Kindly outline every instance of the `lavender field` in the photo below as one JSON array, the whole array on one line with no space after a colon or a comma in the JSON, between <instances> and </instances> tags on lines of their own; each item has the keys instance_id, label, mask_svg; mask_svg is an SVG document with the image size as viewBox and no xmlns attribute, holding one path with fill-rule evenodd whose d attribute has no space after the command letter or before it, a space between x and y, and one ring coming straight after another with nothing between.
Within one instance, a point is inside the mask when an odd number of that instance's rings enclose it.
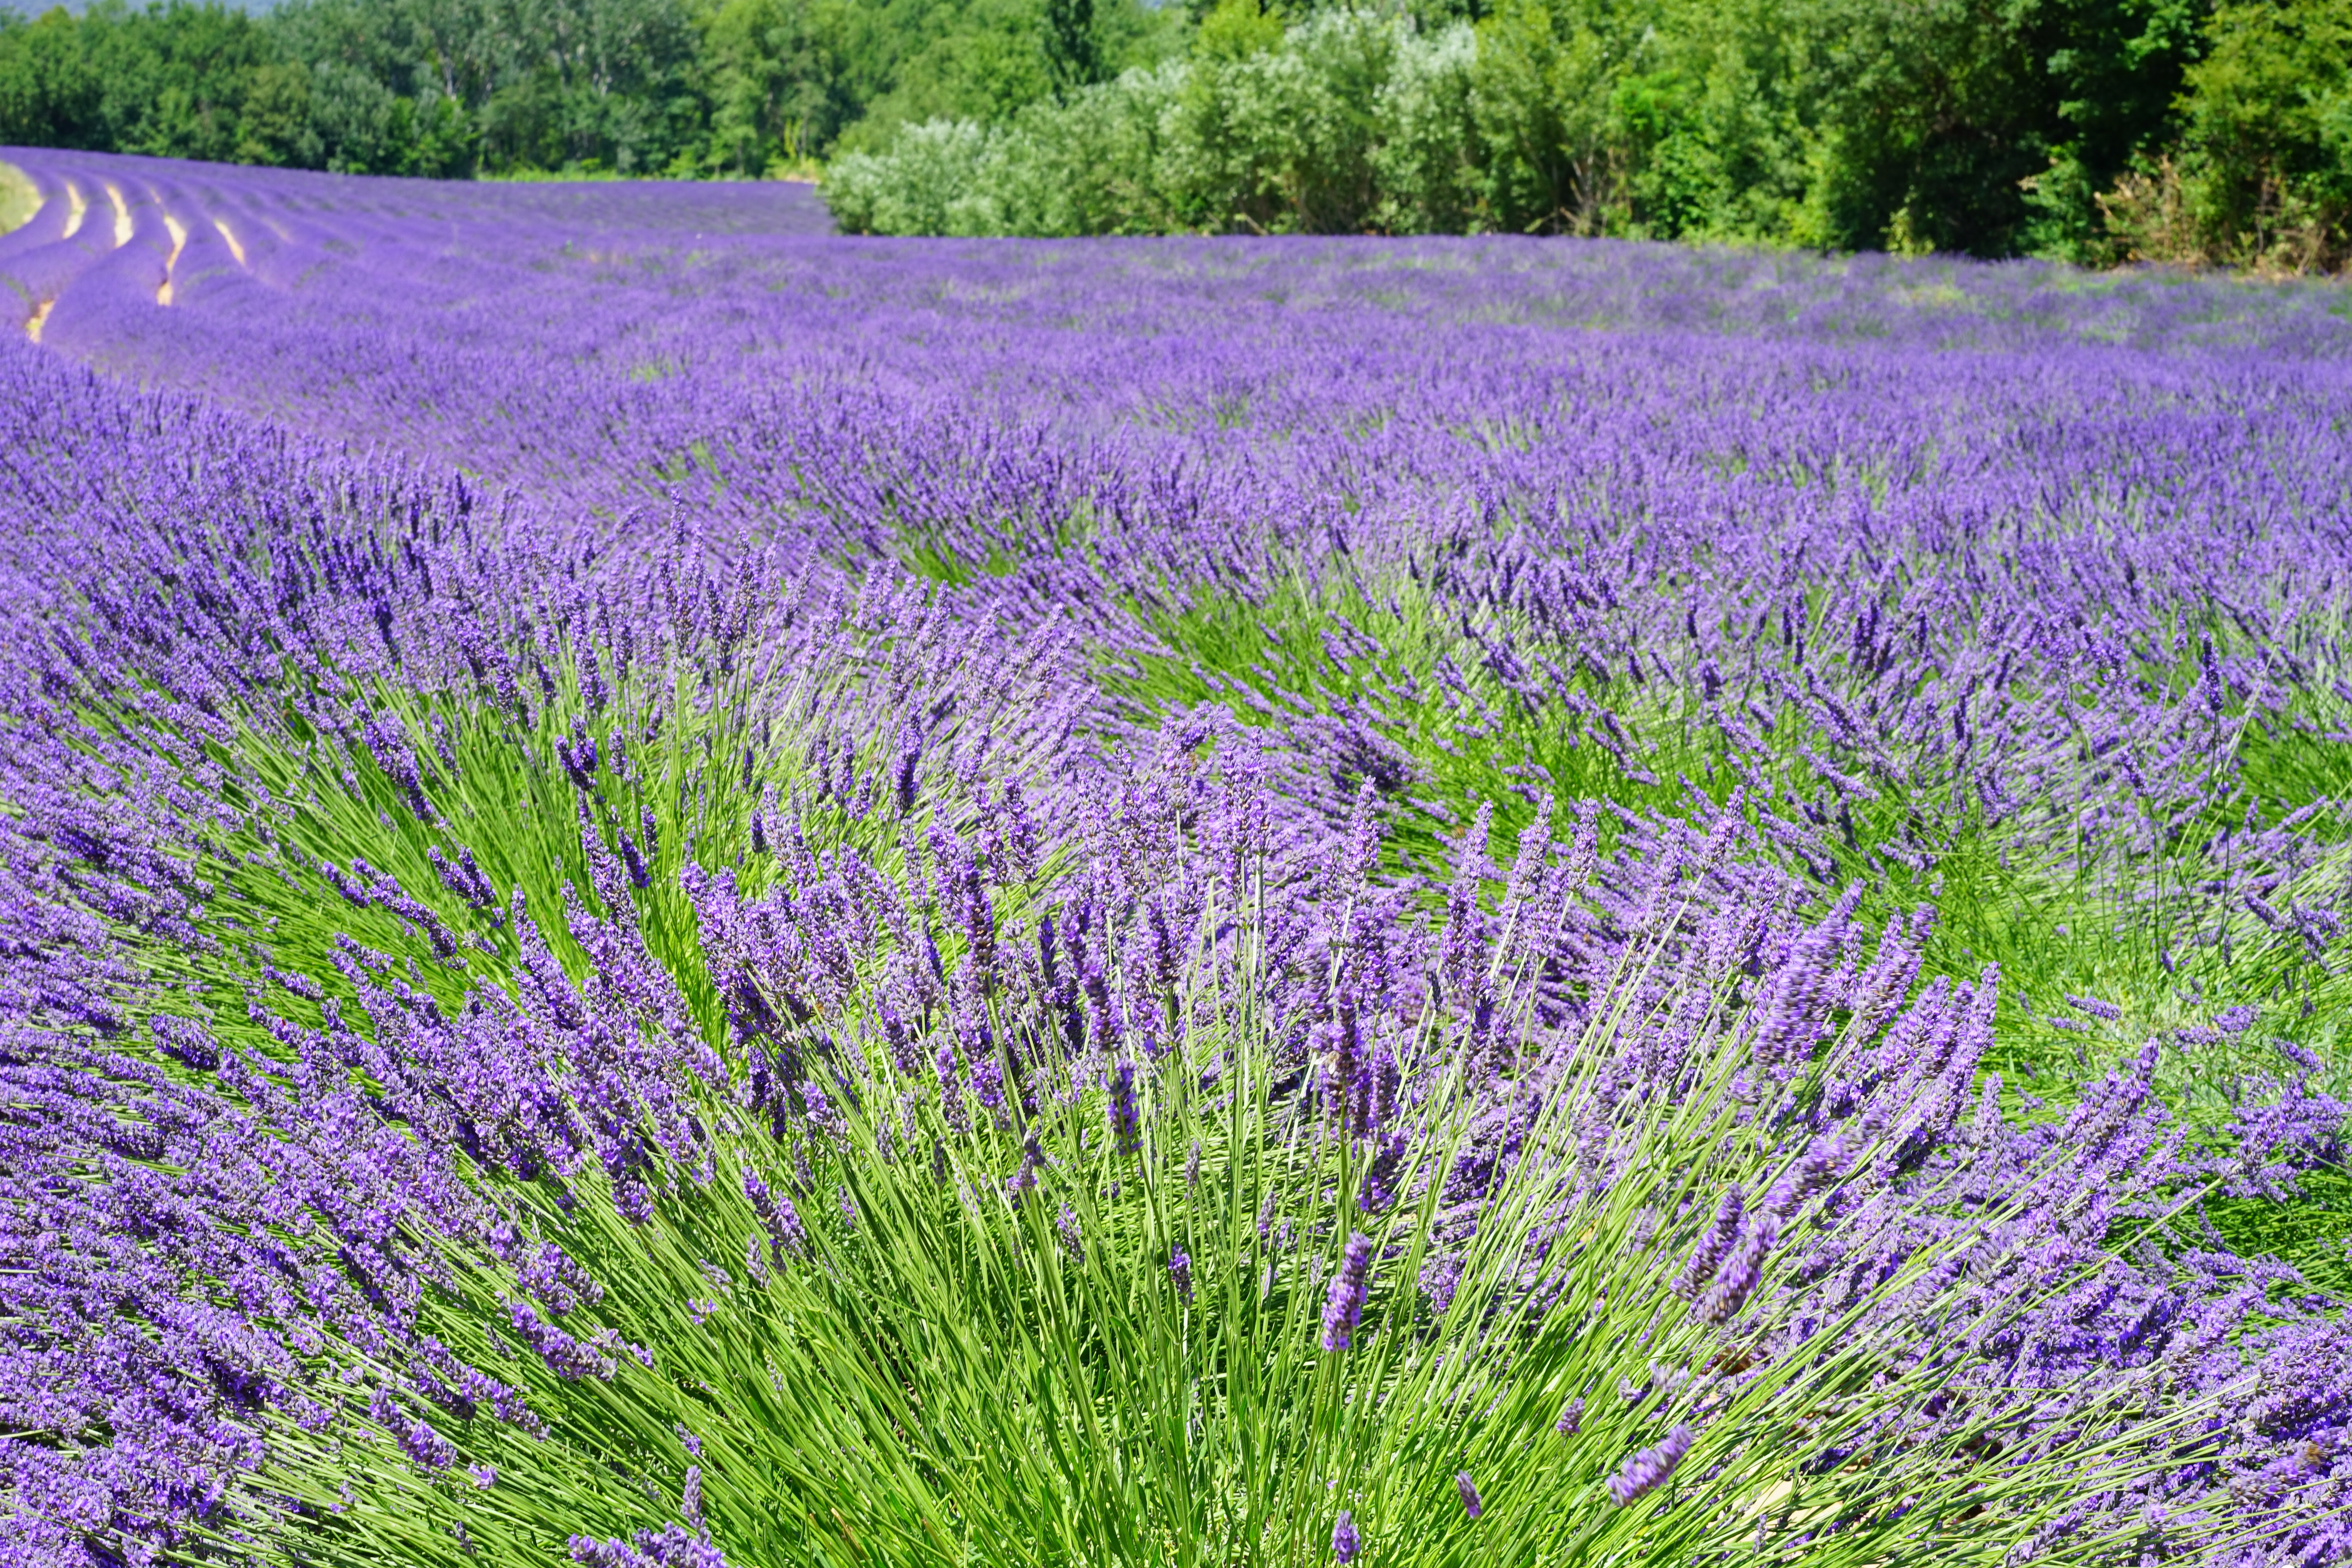
<instances>
[{"instance_id":1,"label":"lavender field","mask_svg":"<svg viewBox=\"0 0 2352 1568\"><path fill-rule=\"evenodd\" d=\"M0 247L0 1564L882 1565L2322 1563L2352 1556L2352 298L2339 287L1554 240L900 241L834 237L814 194L774 184L441 185L14 150L31 214Z\"/></svg>"}]
</instances>

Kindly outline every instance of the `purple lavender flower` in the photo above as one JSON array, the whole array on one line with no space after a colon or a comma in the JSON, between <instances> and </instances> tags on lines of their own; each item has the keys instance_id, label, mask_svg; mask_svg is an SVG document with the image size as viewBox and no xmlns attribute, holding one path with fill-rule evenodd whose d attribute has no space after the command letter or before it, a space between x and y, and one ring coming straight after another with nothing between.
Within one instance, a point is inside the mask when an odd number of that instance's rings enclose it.
<instances>
[{"instance_id":1,"label":"purple lavender flower","mask_svg":"<svg viewBox=\"0 0 2352 1568\"><path fill-rule=\"evenodd\" d=\"M1608 1489L1619 1507L1627 1506L1665 1482L1672 1475L1694 1441L1694 1433L1687 1423L1678 1423L1657 1447L1630 1455L1619 1474L1609 1480Z\"/></svg>"},{"instance_id":2,"label":"purple lavender flower","mask_svg":"<svg viewBox=\"0 0 2352 1568\"><path fill-rule=\"evenodd\" d=\"M1193 1293L1192 1261L1189 1252L1181 1248L1171 1249L1169 1264L1169 1271L1180 1299L1188 1303L1192 1301Z\"/></svg>"},{"instance_id":3,"label":"purple lavender flower","mask_svg":"<svg viewBox=\"0 0 2352 1568\"><path fill-rule=\"evenodd\" d=\"M1121 1058L1114 1064L1109 1076L1108 1112L1115 1147L1120 1154L1133 1154L1139 1149L1141 1133L1135 1091L1136 1064L1130 1059Z\"/></svg>"},{"instance_id":4,"label":"purple lavender flower","mask_svg":"<svg viewBox=\"0 0 2352 1568\"><path fill-rule=\"evenodd\" d=\"M1358 1205L1365 1213L1378 1213L1388 1207L1397 1198L1399 1178L1408 1147L1406 1136L1401 1132L1393 1132L1379 1140L1372 1147L1370 1160L1366 1163Z\"/></svg>"},{"instance_id":5,"label":"purple lavender flower","mask_svg":"<svg viewBox=\"0 0 2352 1568\"><path fill-rule=\"evenodd\" d=\"M705 1537L675 1522L658 1531L636 1531L628 1542L576 1535L570 1538L568 1547L572 1561L584 1568L728 1568L723 1552Z\"/></svg>"},{"instance_id":6,"label":"purple lavender flower","mask_svg":"<svg viewBox=\"0 0 2352 1568\"><path fill-rule=\"evenodd\" d=\"M1368 1293L1368 1280L1374 1246L1368 1235L1353 1232L1344 1248L1339 1268L1329 1283L1323 1318L1322 1346L1327 1352L1339 1352L1352 1347Z\"/></svg>"},{"instance_id":7,"label":"purple lavender flower","mask_svg":"<svg viewBox=\"0 0 2352 1568\"><path fill-rule=\"evenodd\" d=\"M1331 1545L1334 1561L1343 1568L1353 1562L1360 1550L1360 1538L1350 1510L1343 1510L1339 1512L1334 1528Z\"/></svg>"},{"instance_id":8,"label":"purple lavender flower","mask_svg":"<svg viewBox=\"0 0 2352 1568\"><path fill-rule=\"evenodd\" d=\"M1725 1191L1713 1222L1698 1239L1695 1250L1674 1282L1674 1290L1686 1300L1695 1298L1707 1287L1739 1237L1745 1195L1737 1184Z\"/></svg>"},{"instance_id":9,"label":"purple lavender flower","mask_svg":"<svg viewBox=\"0 0 2352 1568\"><path fill-rule=\"evenodd\" d=\"M1481 1517L1483 1510L1483 1501L1469 1472L1465 1470L1456 1473L1455 1485L1467 1518L1474 1521Z\"/></svg>"},{"instance_id":10,"label":"purple lavender flower","mask_svg":"<svg viewBox=\"0 0 2352 1568\"><path fill-rule=\"evenodd\" d=\"M1464 1265L1460 1255L1449 1253L1432 1258L1423 1267L1417 1281L1433 1314L1442 1316L1448 1310L1458 1290Z\"/></svg>"},{"instance_id":11,"label":"purple lavender flower","mask_svg":"<svg viewBox=\"0 0 2352 1568\"><path fill-rule=\"evenodd\" d=\"M1024 1139L1022 1157L1016 1171L1005 1180L1008 1197L1017 1199L1024 1194L1035 1190L1038 1184L1038 1173L1045 1163L1045 1158L1034 1135L1031 1134Z\"/></svg>"},{"instance_id":12,"label":"purple lavender flower","mask_svg":"<svg viewBox=\"0 0 2352 1568\"><path fill-rule=\"evenodd\" d=\"M1762 1264L1778 1242L1778 1223L1769 1213L1754 1216L1742 1230L1738 1241L1697 1302L1697 1317L1709 1323L1723 1323L1738 1311L1760 1280Z\"/></svg>"},{"instance_id":13,"label":"purple lavender flower","mask_svg":"<svg viewBox=\"0 0 2352 1568\"><path fill-rule=\"evenodd\" d=\"M743 1190L767 1234L771 1257L780 1268L787 1258L801 1258L808 1256L809 1239L804 1226L789 1195L772 1191L756 1172L747 1169L743 1176Z\"/></svg>"},{"instance_id":14,"label":"purple lavender flower","mask_svg":"<svg viewBox=\"0 0 2352 1568\"><path fill-rule=\"evenodd\" d=\"M1842 1131L1834 1128L1816 1138L1807 1150L1775 1184L1762 1205L1764 1212L1782 1219L1789 1217L1811 1196L1836 1184L1844 1170L1847 1156Z\"/></svg>"}]
</instances>

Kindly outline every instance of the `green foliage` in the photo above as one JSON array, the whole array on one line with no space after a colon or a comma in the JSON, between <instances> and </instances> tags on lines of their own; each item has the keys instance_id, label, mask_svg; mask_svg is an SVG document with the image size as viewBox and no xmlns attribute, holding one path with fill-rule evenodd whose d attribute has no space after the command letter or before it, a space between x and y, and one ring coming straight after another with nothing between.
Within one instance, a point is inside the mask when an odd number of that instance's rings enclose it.
<instances>
[{"instance_id":1,"label":"green foliage","mask_svg":"<svg viewBox=\"0 0 2352 1568\"><path fill-rule=\"evenodd\" d=\"M299 0L270 17L269 26L288 58L309 63L320 105L316 161L327 167L365 172L448 173L573 166L655 173L700 152L706 115L696 88L699 35L682 0Z\"/></svg>"},{"instance_id":2,"label":"green foliage","mask_svg":"<svg viewBox=\"0 0 2352 1568\"><path fill-rule=\"evenodd\" d=\"M294 0L258 18L210 0L158 0L143 11L104 0L79 17L58 8L27 23L0 11L0 142L444 178L544 171L745 177L803 169L862 121L870 139L933 118L1000 119L1170 51L1179 17L1146 12L1136 0Z\"/></svg>"},{"instance_id":3,"label":"green foliage","mask_svg":"<svg viewBox=\"0 0 2352 1568\"><path fill-rule=\"evenodd\" d=\"M852 111L846 90L840 37L825 26L806 0L722 0L701 16L702 87L710 109L705 168L713 174L756 176L774 163L797 164L816 148L829 143Z\"/></svg>"},{"instance_id":4,"label":"green foliage","mask_svg":"<svg viewBox=\"0 0 2352 1568\"><path fill-rule=\"evenodd\" d=\"M1532 232L2054 258L2097 265L2141 258L2328 271L2352 259L2352 18L2336 0L1444 0L1379 11L1243 0L1149 5L1145 0L295 0L257 19L210 0L100 0L85 14L0 18L0 141L433 177L553 171L744 178L827 169L835 216L848 230L918 233Z\"/></svg>"},{"instance_id":5,"label":"green foliage","mask_svg":"<svg viewBox=\"0 0 2352 1568\"><path fill-rule=\"evenodd\" d=\"M1103 79L1104 69L1100 41L1095 24L1095 0L1045 0L1044 46L1056 87L1065 90L1091 84Z\"/></svg>"},{"instance_id":6,"label":"green foliage","mask_svg":"<svg viewBox=\"0 0 2352 1568\"><path fill-rule=\"evenodd\" d=\"M28 23L0 21L0 142L257 163L284 162L290 112L299 115L303 85L280 64L261 23L213 1L173 0L133 12L119 0L102 0L79 18L55 9Z\"/></svg>"},{"instance_id":7,"label":"green foliage","mask_svg":"<svg viewBox=\"0 0 2352 1568\"><path fill-rule=\"evenodd\" d=\"M2204 57L2187 70L2180 105L2186 126L2176 153L2143 165L2109 205L2116 227L2134 252L2155 258L2222 262L2280 270L2341 269L2352 257L2352 13L2333 0L2240 0L2215 9Z\"/></svg>"},{"instance_id":8,"label":"green foliage","mask_svg":"<svg viewBox=\"0 0 2352 1568\"><path fill-rule=\"evenodd\" d=\"M965 129L887 134L878 120L832 172L834 210L846 228L955 233L1312 232L1538 232L2112 261L2140 254L2307 268L2341 266L2352 199L2352 103L2345 15L2325 0L2225 5L2209 16L2197 0L1504 0L1490 7L1426 6L1415 16L1323 7L1294 16L1247 0L1227 0L1201 14L1186 57L999 113L967 97L950 112Z\"/></svg>"}]
</instances>

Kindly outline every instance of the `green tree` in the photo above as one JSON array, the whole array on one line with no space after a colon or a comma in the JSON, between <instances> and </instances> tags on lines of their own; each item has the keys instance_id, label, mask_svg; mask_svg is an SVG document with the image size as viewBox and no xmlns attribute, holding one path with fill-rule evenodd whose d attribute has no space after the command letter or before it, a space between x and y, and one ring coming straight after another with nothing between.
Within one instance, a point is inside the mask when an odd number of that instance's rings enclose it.
<instances>
[{"instance_id":1,"label":"green tree","mask_svg":"<svg viewBox=\"0 0 2352 1568\"><path fill-rule=\"evenodd\" d=\"M2352 259L2352 12L2337 0L2239 0L2218 8L2210 22L2206 57L2187 70L2180 166L2184 174L2188 247L2196 258L2291 270L2338 268Z\"/></svg>"},{"instance_id":2,"label":"green tree","mask_svg":"<svg viewBox=\"0 0 2352 1568\"><path fill-rule=\"evenodd\" d=\"M1473 102L1496 226L1511 231L1601 234L1621 225L1628 158L1616 101L1618 86L1639 68L1655 31L1656 10L1643 0L1624 4L1579 4L1577 0L1507 0L1481 26Z\"/></svg>"},{"instance_id":3,"label":"green tree","mask_svg":"<svg viewBox=\"0 0 2352 1568\"><path fill-rule=\"evenodd\" d=\"M714 173L757 176L776 163L796 163L832 142L850 112L835 29L809 0L723 0L701 15L701 85L709 105L709 136L705 166Z\"/></svg>"},{"instance_id":4,"label":"green tree","mask_svg":"<svg viewBox=\"0 0 2352 1568\"><path fill-rule=\"evenodd\" d=\"M1044 40L1049 68L1057 92L1064 93L1102 80L1105 62L1096 27L1096 0L1044 0Z\"/></svg>"},{"instance_id":5,"label":"green tree","mask_svg":"<svg viewBox=\"0 0 2352 1568\"><path fill-rule=\"evenodd\" d=\"M299 65L273 59L256 68L249 77L238 118L235 162L279 166L302 163L311 143L310 73Z\"/></svg>"},{"instance_id":6,"label":"green tree","mask_svg":"<svg viewBox=\"0 0 2352 1568\"><path fill-rule=\"evenodd\" d=\"M12 14L0 15L0 142L83 149L109 147L104 113L104 83L88 48L88 36L79 19L58 7L26 23Z\"/></svg>"}]
</instances>

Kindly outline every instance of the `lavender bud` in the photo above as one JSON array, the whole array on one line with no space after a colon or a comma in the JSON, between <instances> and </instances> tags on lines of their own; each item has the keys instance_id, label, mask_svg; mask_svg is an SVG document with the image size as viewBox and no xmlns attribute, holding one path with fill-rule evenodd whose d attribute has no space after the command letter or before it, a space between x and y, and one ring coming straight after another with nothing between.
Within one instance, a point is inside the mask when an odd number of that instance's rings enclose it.
<instances>
[{"instance_id":1,"label":"lavender bud","mask_svg":"<svg viewBox=\"0 0 2352 1568\"><path fill-rule=\"evenodd\" d=\"M1737 1313L1759 1283L1763 1261L1777 1243L1777 1224L1769 1215L1759 1215L1743 1235L1738 1247L1712 1282L1698 1305L1698 1316L1706 1322L1720 1324Z\"/></svg>"},{"instance_id":2,"label":"lavender bud","mask_svg":"<svg viewBox=\"0 0 2352 1568\"><path fill-rule=\"evenodd\" d=\"M1339 1513L1332 1537L1332 1552L1335 1562L1342 1566L1352 1563L1360 1550L1360 1538L1350 1511L1343 1510Z\"/></svg>"},{"instance_id":3,"label":"lavender bud","mask_svg":"<svg viewBox=\"0 0 2352 1568\"><path fill-rule=\"evenodd\" d=\"M1136 1068L1132 1059L1121 1058L1115 1066L1110 1076L1108 1114L1116 1148L1120 1154L1133 1154L1140 1147L1140 1127L1134 1086Z\"/></svg>"},{"instance_id":4,"label":"lavender bud","mask_svg":"<svg viewBox=\"0 0 2352 1568\"><path fill-rule=\"evenodd\" d=\"M1373 1243L1367 1235L1353 1232L1344 1249L1341 1264L1330 1283L1323 1320L1322 1347L1328 1353L1351 1349L1365 1301Z\"/></svg>"},{"instance_id":5,"label":"lavender bud","mask_svg":"<svg viewBox=\"0 0 2352 1568\"><path fill-rule=\"evenodd\" d=\"M1610 1493L1619 1506L1627 1506L1667 1480L1691 1446L1695 1435L1687 1423L1678 1424L1656 1447L1638 1452L1628 1458L1621 1472L1608 1482Z\"/></svg>"},{"instance_id":6,"label":"lavender bud","mask_svg":"<svg viewBox=\"0 0 2352 1568\"><path fill-rule=\"evenodd\" d=\"M1723 1194L1715 1221L1700 1238L1695 1251L1672 1286L1675 1293L1687 1300L1696 1297L1713 1279L1738 1237L1744 1207L1744 1194L1735 1185Z\"/></svg>"}]
</instances>

